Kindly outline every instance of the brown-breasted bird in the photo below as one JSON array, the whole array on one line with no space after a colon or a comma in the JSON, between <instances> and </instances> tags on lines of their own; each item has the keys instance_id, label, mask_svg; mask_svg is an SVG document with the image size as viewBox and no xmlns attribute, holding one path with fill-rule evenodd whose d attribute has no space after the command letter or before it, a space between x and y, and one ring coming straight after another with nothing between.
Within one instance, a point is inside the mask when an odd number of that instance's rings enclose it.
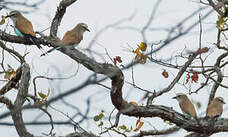
<instances>
[{"instance_id":1,"label":"brown-breasted bird","mask_svg":"<svg viewBox=\"0 0 228 137\"><path fill-rule=\"evenodd\" d=\"M217 97L213 99L209 105L208 108L206 115L206 117L212 118L213 117L220 117L222 115L223 111L223 104L227 104L223 101L225 100L221 97Z\"/></svg>"},{"instance_id":2,"label":"brown-breasted bird","mask_svg":"<svg viewBox=\"0 0 228 137\"><path fill-rule=\"evenodd\" d=\"M42 48L38 42L37 41L33 27L31 22L20 13L19 11L15 10L8 13L10 14L6 16L6 18L10 17L12 19L14 26L14 31L17 36L23 37L29 40L34 44L41 50L42 50Z\"/></svg>"},{"instance_id":3,"label":"brown-breasted bird","mask_svg":"<svg viewBox=\"0 0 228 137\"><path fill-rule=\"evenodd\" d=\"M173 98L173 99L177 99L179 103L179 105L181 109L185 116L189 116L189 115L196 118L197 114L196 115L196 111L193 104L192 103L188 98L187 95L180 93L179 93L174 97Z\"/></svg>"},{"instance_id":4,"label":"brown-breasted bird","mask_svg":"<svg viewBox=\"0 0 228 137\"><path fill-rule=\"evenodd\" d=\"M89 31L91 31L87 28L89 27L84 23L80 23L76 25L73 29L66 32L63 37L59 44L65 46L71 46L75 47L80 43L83 38L83 36L84 32ZM47 51L47 53L49 53L57 49L60 49L61 47L60 45L59 47L55 47ZM40 56L44 56L46 54L43 54Z\"/></svg>"}]
</instances>

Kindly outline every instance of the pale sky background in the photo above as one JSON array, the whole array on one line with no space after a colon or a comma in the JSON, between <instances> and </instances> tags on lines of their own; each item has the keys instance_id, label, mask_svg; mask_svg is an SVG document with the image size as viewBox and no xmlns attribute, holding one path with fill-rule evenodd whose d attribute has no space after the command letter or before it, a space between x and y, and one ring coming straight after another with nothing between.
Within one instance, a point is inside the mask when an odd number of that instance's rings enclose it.
<instances>
[{"instance_id":1,"label":"pale sky background","mask_svg":"<svg viewBox=\"0 0 228 137\"><path fill-rule=\"evenodd\" d=\"M123 65L129 64L134 58L133 54L124 50L130 46L136 49L137 45L143 40L139 32L127 29L117 29L124 27L134 27L141 29L147 22L157 0L150 1L148 0L100 0L96 1L86 0L80 0L68 8L59 28L58 35L61 38L67 30L72 29L77 23L82 22L87 23L91 32L85 33L83 41L79 45L78 49L87 54L84 50L93 39L96 33L105 26L116 22L121 19L129 17L134 14L133 19L120 24L114 28L110 28L100 35L91 49L101 54L105 59L106 62L112 63L105 53L104 47L107 49L111 57L121 56L123 61ZM27 46L30 53L26 59L31 68L32 76L43 75L51 77L68 77L73 75L77 70L78 64L68 57L57 51L52 52L49 56L39 58L41 52L34 46ZM201 6L200 4L189 0L162 0L151 24L149 28L170 28L176 24ZM139 86L149 90L160 90L167 86L178 71L157 65L148 61L145 65L138 65L134 67L135 82ZM79 92L65 98L66 101L80 108L84 114L86 110L86 99L91 96L91 110L88 116L92 117L97 114L104 108L105 114L109 115L113 108L108 90L98 85L92 85ZM49 87L52 90L50 98L58 94L59 91L55 88L57 84L62 92L63 92L78 86L86 80L88 75L93 73L81 65L79 65L79 71L75 77L65 80L48 81L43 79L37 81L38 90L46 92ZM199 30L199 25L191 33L177 40L166 47L156 54L157 59L166 59L181 52L185 47L190 50L195 50L198 48ZM55 14L56 9L59 4L60 0L48 0L39 6L40 10L24 16L32 21L35 30L40 31L49 27L52 19ZM203 27L202 46L211 47L211 53L214 49L212 43L216 42L216 33L215 24L217 17L215 11L209 18L202 22ZM161 96L154 100L154 104L165 105L173 108L179 112L181 111L178 105L177 101L170 99L177 93L185 93L189 92L178 83L170 92ZM145 104L145 101L139 102L143 95L142 91L133 88L125 83L123 90L123 94L127 101L134 101L140 104ZM155 129L161 129L168 128L169 124L164 124L160 118L143 118L144 124L141 130ZM189 96L192 100L202 102L202 108L197 110L198 114L205 112L208 99L208 90L212 88L209 86L199 93ZM156 42L166 38L167 33L160 31L146 31L146 37L149 42ZM27 126L27 128L33 135L41 135L41 133L48 133L50 129L50 124L43 126ZM88 131L98 134L100 130L94 120L88 122L84 122L80 125ZM14 127L1 126L0 131L4 137L16 137L17 133ZM54 132L58 135L64 135L73 131L73 128L69 126L61 126L55 125ZM60 100L52 106L70 115L75 113L72 109L64 105ZM135 127L136 118L124 116L122 116L119 125L126 124L129 128L131 125ZM24 120L31 121L36 116L42 112L38 110L24 112ZM49 108L49 111L55 120L67 119L63 115ZM219 88L217 92L216 96L224 96L226 103L228 95L224 95L224 88ZM125 76L125 80L131 82L131 69L127 71L123 71ZM213 66L217 51L208 58L208 63ZM161 74L164 68L170 73L169 79L164 79ZM198 15L182 27L186 28L199 19ZM23 45L18 46L14 44L9 44L23 53L24 49ZM202 82L201 76L197 84L190 84L193 90L200 86L200 82ZM169 136L182 136L188 132L182 130L175 134ZM14 62L11 58L8 63L16 68L19 64ZM6 96L11 98L15 97L16 93L10 91ZM228 136L228 133L219 133L211 137ZM0 114L6 110L5 106L1 105ZM102 83L110 87L110 79ZM209 8L201 12L202 16L212 8ZM101 58L95 56L96 61L104 62ZM184 75L179 83L184 83L186 75ZM33 94L33 85L31 84L29 93ZM38 120L44 120L49 118L45 115ZM223 115L224 118L228 116L227 110ZM16 5L14 8L18 10L23 10ZM113 136L118 137L119 135L112 132ZM6 11L2 10L1 14L6 14ZM11 121L11 117L5 119ZM81 119L81 117L77 117L75 120ZM227 109L227 104L223 106ZM109 136L105 133L104 137ZM179 62L183 64L183 60ZM10 27L8 30L12 31ZM46 33L48 35L49 29ZM47 46L45 50L49 49ZM11 20L8 21L12 24Z\"/></svg>"}]
</instances>

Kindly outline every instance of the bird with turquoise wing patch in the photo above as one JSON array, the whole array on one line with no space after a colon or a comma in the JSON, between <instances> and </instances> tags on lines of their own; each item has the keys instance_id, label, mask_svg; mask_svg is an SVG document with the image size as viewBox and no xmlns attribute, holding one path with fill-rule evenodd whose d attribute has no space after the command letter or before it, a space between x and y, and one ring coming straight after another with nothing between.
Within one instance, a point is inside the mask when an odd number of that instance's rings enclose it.
<instances>
[{"instance_id":1,"label":"bird with turquoise wing patch","mask_svg":"<svg viewBox=\"0 0 228 137\"><path fill-rule=\"evenodd\" d=\"M84 23L80 23L76 25L73 29L66 32L63 37L59 44L62 45L57 47L55 47L47 51L47 53L49 53L57 49L63 48L61 47L63 46L72 46L74 47L78 46L81 41L83 38L83 36L84 32L89 31L91 31L87 28L89 27ZM44 54L40 55L42 56L46 55Z\"/></svg>"},{"instance_id":2,"label":"bird with turquoise wing patch","mask_svg":"<svg viewBox=\"0 0 228 137\"><path fill-rule=\"evenodd\" d=\"M12 19L14 26L12 26L14 29L15 34L18 36L26 38L28 40L34 44L41 50L43 50L38 41L37 40L32 24L29 20L22 15L19 11L15 10L13 11L11 11L6 17L6 18L10 17Z\"/></svg>"}]
</instances>

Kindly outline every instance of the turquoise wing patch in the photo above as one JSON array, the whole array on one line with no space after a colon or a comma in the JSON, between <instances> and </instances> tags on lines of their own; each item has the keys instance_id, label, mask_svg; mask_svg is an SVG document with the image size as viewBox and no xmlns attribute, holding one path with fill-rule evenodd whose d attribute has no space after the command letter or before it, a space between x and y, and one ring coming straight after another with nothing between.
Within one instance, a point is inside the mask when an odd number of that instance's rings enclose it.
<instances>
[{"instance_id":1,"label":"turquoise wing patch","mask_svg":"<svg viewBox=\"0 0 228 137\"><path fill-rule=\"evenodd\" d=\"M14 31L17 36L24 37L24 35L15 27L14 26Z\"/></svg>"},{"instance_id":2,"label":"turquoise wing patch","mask_svg":"<svg viewBox=\"0 0 228 137\"><path fill-rule=\"evenodd\" d=\"M71 46L75 47L74 48L80 44L75 44Z\"/></svg>"}]
</instances>

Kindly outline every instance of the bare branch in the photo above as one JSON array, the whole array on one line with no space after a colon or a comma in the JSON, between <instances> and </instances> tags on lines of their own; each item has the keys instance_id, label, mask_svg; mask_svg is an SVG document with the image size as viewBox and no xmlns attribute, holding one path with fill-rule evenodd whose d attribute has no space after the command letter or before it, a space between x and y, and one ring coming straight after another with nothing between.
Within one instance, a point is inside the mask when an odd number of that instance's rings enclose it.
<instances>
[{"instance_id":1,"label":"bare branch","mask_svg":"<svg viewBox=\"0 0 228 137\"><path fill-rule=\"evenodd\" d=\"M24 57L19 54L19 53L14 50L7 48L4 43L0 41L0 47L3 47L1 48L9 52L10 53L11 53L17 57L19 58L21 64L25 62Z\"/></svg>"},{"instance_id":2,"label":"bare branch","mask_svg":"<svg viewBox=\"0 0 228 137\"><path fill-rule=\"evenodd\" d=\"M0 97L0 102L7 105L8 108L11 109L14 107L13 103L11 102L12 101L7 98L8 97L0 96Z\"/></svg>"},{"instance_id":3,"label":"bare branch","mask_svg":"<svg viewBox=\"0 0 228 137\"><path fill-rule=\"evenodd\" d=\"M23 105L25 101L25 96L27 95L28 91L30 76L30 69L28 64L24 63L22 66L22 73L21 80L19 84L19 90L16 99L14 103L14 107L11 111L12 118L14 122L14 124L19 136L24 137L33 137L33 135L29 133L26 129L22 116L21 108Z\"/></svg>"},{"instance_id":4,"label":"bare branch","mask_svg":"<svg viewBox=\"0 0 228 137\"><path fill-rule=\"evenodd\" d=\"M159 96L170 91L174 86L180 79L181 77L189 66L190 66L192 62L196 57L198 55L202 53L203 52L198 52L203 49L200 49L194 53L191 55L190 55L188 60L180 70L174 79L168 86L169 87L167 87L162 90L158 92L153 93L153 95L148 98L147 105L151 105L154 98Z\"/></svg>"}]
</instances>

